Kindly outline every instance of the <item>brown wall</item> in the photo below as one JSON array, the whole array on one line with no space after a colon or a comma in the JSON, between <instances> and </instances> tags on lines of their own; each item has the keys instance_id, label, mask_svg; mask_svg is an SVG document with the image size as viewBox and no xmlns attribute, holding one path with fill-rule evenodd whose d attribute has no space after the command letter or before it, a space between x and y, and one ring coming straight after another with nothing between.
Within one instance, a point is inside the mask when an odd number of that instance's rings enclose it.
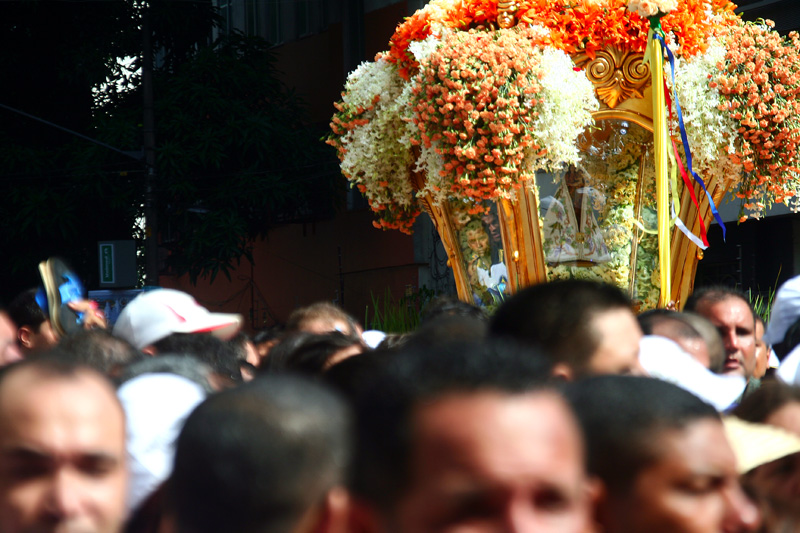
<instances>
[{"instance_id":1,"label":"brown wall","mask_svg":"<svg viewBox=\"0 0 800 533\"><path fill-rule=\"evenodd\" d=\"M311 122L328 122L334 111L333 103L339 99L346 79L343 64L342 25L334 24L325 32L298 40L276 48L277 66L283 80L287 85L294 88L307 104ZM377 53L388 49L390 39L396 27L407 14L405 1L367 14L365 15L365 60L372 61Z\"/></svg>"},{"instance_id":2,"label":"brown wall","mask_svg":"<svg viewBox=\"0 0 800 533\"><path fill-rule=\"evenodd\" d=\"M251 331L272 325L276 321L283 323L293 309L316 301L337 299L342 281L344 285L344 307L360 321L364 320L366 306L372 307L371 296L382 296L388 286L398 298L407 285L417 286L419 269L413 262L413 239L396 231L382 231L372 227L372 213L362 212L341 214L332 221L313 224L291 224L272 230L267 238L255 242L252 265L245 259L229 280L220 274L212 285L202 278L194 288L187 278L161 277L161 286L183 290L193 295L210 310L242 313L245 317L247 329ZM341 277L339 267L339 250L341 250Z\"/></svg>"},{"instance_id":3,"label":"brown wall","mask_svg":"<svg viewBox=\"0 0 800 533\"><path fill-rule=\"evenodd\" d=\"M194 288L186 278L161 277L162 286L180 289L190 293L211 310L243 313L249 332L283 321L293 309L316 301L337 299L343 282L344 307L360 321L364 320L366 306L372 307L372 295L383 296L389 287L397 298L401 296L406 285L418 285L418 267L413 262L413 239L399 232L378 230L372 226L373 214L367 210L339 213L334 220L307 224L293 224L270 230L267 238L254 242L253 265L244 259L230 281L220 274L213 284L201 279ZM333 102L339 99L344 82L341 24L336 24L326 31L276 48L279 70L285 83L296 90L306 102L312 122L328 122L334 110ZM365 39L366 59L372 60L377 52L387 49L389 40L396 26L406 14L406 3L402 2L365 15ZM339 265L339 250L341 250L341 276Z\"/></svg>"}]
</instances>

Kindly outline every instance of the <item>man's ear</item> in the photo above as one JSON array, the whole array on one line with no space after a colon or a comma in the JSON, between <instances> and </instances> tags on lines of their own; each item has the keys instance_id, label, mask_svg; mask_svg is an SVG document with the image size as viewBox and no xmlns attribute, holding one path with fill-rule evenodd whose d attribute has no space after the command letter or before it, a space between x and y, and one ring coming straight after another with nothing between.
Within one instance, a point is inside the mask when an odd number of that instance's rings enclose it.
<instances>
[{"instance_id":1,"label":"man's ear","mask_svg":"<svg viewBox=\"0 0 800 533\"><path fill-rule=\"evenodd\" d=\"M617 525L615 517L616 511L612 508L613 504L606 486L599 478L593 477L592 482L594 486L593 491L593 506L594 510L592 520L595 532L612 532L617 530Z\"/></svg>"},{"instance_id":2,"label":"man's ear","mask_svg":"<svg viewBox=\"0 0 800 533\"><path fill-rule=\"evenodd\" d=\"M31 349L33 346L32 336L35 334L31 327L26 325L18 328L17 334L17 338L19 342L20 346L26 349Z\"/></svg>"},{"instance_id":3,"label":"man's ear","mask_svg":"<svg viewBox=\"0 0 800 533\"><path fill-rule=\"evenodd\" d=\"M553 367L551 371L551 375L557 380L562 380L568 382L574 381L575 377L573 369L565 363L556 363Z\"/></svg>"},{"instance_id":4,"label":"man's ear","mask_svg":"<svg viewBox=\"0 0 800 533\"><path fill-rule=\"evenodd\" d=\"M147 356L155 356L157 352L157 349L152 345L148 345L141 349L140 351Z\"/></svg>"}]
</instances>

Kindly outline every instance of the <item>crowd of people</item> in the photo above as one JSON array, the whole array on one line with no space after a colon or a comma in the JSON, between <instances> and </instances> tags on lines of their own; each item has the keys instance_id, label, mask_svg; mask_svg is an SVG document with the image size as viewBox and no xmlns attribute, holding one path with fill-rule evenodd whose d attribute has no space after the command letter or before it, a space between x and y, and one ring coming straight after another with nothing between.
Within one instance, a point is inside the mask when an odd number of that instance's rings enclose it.
<instances>
[{"instance_id":1,"label":"crowd of people","mask_svg":"<svg viewBox=\"0 0 800 533\"><path fill-rule=\"evenodd\" d=\"M295 310L284 325L245 336L240 315L211 312L182 291L155 288L132 300L108 329L91 305L81 307L87 328L64 335L33 290L24 292L0 310L0 533L34 532L265 533L602 532L609 533L800 532L800 387L800 276L780 288L767 325L740 291L722 286L697 288L681 310L661 309L635 315L629 298L615 286L576 280L537 284L509 297L490 318L477 307L444 296L426 306L419 329L402 335L364 329L353 317L331 303L317 303Z\"/></svg>"}]
</instances>

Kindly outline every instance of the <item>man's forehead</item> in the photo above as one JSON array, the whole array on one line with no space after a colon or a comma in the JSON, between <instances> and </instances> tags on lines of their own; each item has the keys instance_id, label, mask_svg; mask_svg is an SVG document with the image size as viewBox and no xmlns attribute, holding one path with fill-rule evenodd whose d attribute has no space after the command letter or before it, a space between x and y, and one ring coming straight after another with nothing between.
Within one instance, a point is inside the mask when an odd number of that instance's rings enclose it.
<instances>
[{"instance_id":1,"label":"man's forehead","mask_svg":"<svg viewBox=\"0 0 800 533\"><path fill-rule=\"evenodd\" d=\"M554 392L540 392L513 395L491 392L452 394L417 407L414 426L413 462L416 480L421 484L437 483L455 476L475 483L507 486L540 482L545 479L569 485L584 479L585 471L582 437L572 414L564 400Z\"/></svg>"},{"instance_id":2,"label":"man's forehead","mask_svg":"<svg viewBox=\"0 0 800 533\"><path fill-rule=\"evenodd\" d=\"M0 381L0 421L10 412L17 410L45 409L45 405L52 402L62 412L85 410L103 412L108 416L115 413L124 419L124 413L111 384L104 376L90 369L77 368L72 372L62 373L24 364L17 368L10 368Z\"/></svg>"},{"instance_id":3,"label":"man's forehead","mask_svg":"<svg viewBox=\"0 0 800 533\"><path fill-rule=\"evenodd\" d=\"M436 432L455 434L461 429L468 430L467 425L483 425L497 420L488 420L484 418L492 414L498 418L501 414L508 423L519 422L530 436L534 431L555 432L569 436L574 435L580 437L576 420L566 401L557 392L547 389L516 393L509 393L491 390L475 391L454 391L418 405L415 410L416 428L431 430ZM462 426L453 426L443 423L448 419L464 421Z\"/></svg>"},{"instance_id":4,"label":"man's forehead","mask_svg":"<svg viewBox=\"0 0 800 533\"><path fill-rule=\"evenodd\" d=\"M710 319L719 314L721 310L728 310L735 308L740 310L744 309L756 320L749 303L741 297L733 294L727 294L720 297L708 297L703 299L698 303L697 308L699 314L703 315Z\"/></svg>"}]
</instances>

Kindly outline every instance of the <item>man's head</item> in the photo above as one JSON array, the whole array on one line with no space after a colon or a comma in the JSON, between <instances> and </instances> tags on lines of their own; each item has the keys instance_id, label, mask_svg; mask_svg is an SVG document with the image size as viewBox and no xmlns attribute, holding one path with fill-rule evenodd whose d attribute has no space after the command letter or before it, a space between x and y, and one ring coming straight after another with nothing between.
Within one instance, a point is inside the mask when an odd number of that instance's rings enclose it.
<instances>
[{"instance_id":1,"label":"man's head","mask_svg":"<svg viewBox=\"0 0 800 533\"><path fill-rule=\"evenodd\" d=\"M7 533L45 531L77 531L89 533L113 533L119 531L125 518L125 495L127 480L124 415L112 387L105 377L93 370L54 355L22 362L5 368L0 374L0 531Z\"/></svg>"},{"instance_id":2,"label":"man's head","mask_svg":"<svg viewBox=\"0 0 800 533\"><path fill-rule=\"evenodd\" d=\"M136 348L149 353L153 353L152 345L173 334L185 334L208 333L221 339L226 340L234 336L241 327L242 318L239 314L214 313L201 306L190 294L170 289L156 289L139 295L122 309L113 329L113 334L126 340Z\"/></svg>"},{"instance_id":3,"label":"man's head","mask_svg":"<svg viewBox=\"0 0 800 533\"><path fill-rule=\"evenodd\" d=\"M758 511L744 495L738 482L736 460L717 412L692 394L662 380L625 376L598 376L570 386L568 393L583 428L587 443L589 470L603 481L606 491L597 510L600 521L608 533L660 533L739 531L752 529L758 523Z\"/></svg>"},{"instance_id":4,"label":"man's head","mask_svg":"<svg viewBox=\"0 0 800 533\"><path fill-rule=\"evenodd\" d=\"M569 379L584 375L601 374L637 374L642 372L638 359L638 348L642 333L633 313L627 296L614 286L581 280L569 280L536 285L521 291L501 305L490 323L490 335L540 347L553 359L555 373Z\"/></svg>"},{"instance_id":5,"label":"man's head","mask_svg":"<svg viewBox=\"0 0 800 533\"><path fill-rule=\"evenodd\" d=\"M47 315L36 301L37 288L32 288L21 293L10 303L8 310L9 315L17 327L17 337L20 348L24 354L28 354L47 350L58 344L59 336L53 328Z\"/></svg>"},{"instance_id":6,"label":"man's head","mask_svg":"<svg viewBox=\"0 0 800 533\"><path fill-rule=\"evenodd\" d=\"M64 337L58 348L74 358L86 364L108 376L115 377L119 376L125 367L144 358L143 354L137 350L122 338L114 336L106 329L93 329L89 330L80 330Z\"/></svg>"},{"instance_id":7,"label":"man's head","mask_svg":"<svg viewBox=\"0 0 800 533\"><path fill-rule=\"evenodd\" d=\"M22 359L22 355L17 344L17 330L16 326L5 311L0 308L0 367Z\"/></svg>"},{"instance_id":8,"label":"man's head","mask_svg":"<svg viewBox=\"0 0 800 533\"><path fill-rule=\"evenodd\" d=\"M736 416L750 422L767 424L776 426L796 435L800 436L800 388L788 385L778 380L769 380L751 394L745 397L732 413Z\"/></svg>"},{"instance_id":9,"label":"man's head","mask_svg":"<svg viewBox=\"0 0 800 533\"><path fill-rule=\"evenodd\" d=\"M165 354L191 356L209 365L213 371L210 377L212 384L217 390L229 387L241 381L242 377L238 352L235 346L208 333L174 333L158 341L152 345L153 352L161 355Z\"/></svg>"},{"instance_id":10,"label":"man's head","mask_svg":"<svg viewBox=\"0 0 800 533\"><path fill-rule=\"evenodd\" d=\"M317 334L321 334L336 331L349 335L360 335L362 331L356 320L341 308L329 302L318 302L308 306L296 309L289 315L285 328L287 332L293 332L302 331Z\"/></svg>"},{"instance_id":11,"label":"man's head","mask_svg":"<svg viewBox=\"0 0 800 533\"><path fill-rule=\"evenodd\" d=\"M314 334L303 332L299 332L287 335L273 350L263 369L268 372L292 372L310 376L319 376L333 366L350 357L358 355L364 352L366 348L361 338L357 336L348 335L336 331L326 334Z\"/></svg>"},{"instance_id":12,"label":"man's head","mask_svg":"<svg viewBox=\"0 0 800 533\"><path fill-rule=\"evenodd\" d=\"M536 353L470 343L427 350L408 348L380 369L372 385L357 398L357 443L354 489L372 511L371 532L391 531L401 533L463 531L481 532L502 531L578 532L587 528L593 491L585 475L582 443L572 414L561 396L546 384L550 364Z\"/></svg>"},{"instance_id":13,"label":"man's head","mask_svg":"<svg viewBox=\"0 0 800 533\"><path fill-rule=\"evenodd\" d=\"M722 338L726 353L726 357L722 373L743 376L748 379L753 377L756 365L755 344L755 313L746 296L738 290L725 286L702 287L693 293L686 302L685 310L696 312L710 321L718 330Z\"/></svg>"},{"instance_id":14,"label":"man's head","mask_svg":"<svg viewBox=\"0 0 800 533\"><path fill-rule=\"evenodd\" d=\"M173 473L168 483L169 499L179 532L190 531L194 533L230 531L263 533L316 531L320 521L334 515L343 522L346 516L346 494L342 487L349 457L349 418L345 406L337 396L318 385L291 376L267 376L209 398L189 416L177 441Z\"/></svg>"},{"instance_id":15,"label":"man's head","mask_svg":"<svg viewBox=\"0 0 800 533\"><path fill-rule=\"evenodd\" d=\"M764 339L765 329L765 325L764 321L760 316L756 315L756 321L754 334L755 336L755 349L756 365L754 373L754 377L760 379L765 375L769 366L770 348L766 343Z\"/></svg>"},{"instance_id":16,"label":"man's head","mask_svg":"<svg viewBox=\"0 0 800 533\"><path fill-rule=\"evenodd\" d=\"M698 315L672 311L664 309L655 309L641 314L637 318L644 334L662 336L670 339L677 343L681 348L704 366L715 372L720 372L724 363L724 352L720 339L718 343L718 351L710 349L704 335L697 329L696 324L698 320L708 321ZM718 338L717 330L709 323L709 327Z\"/></svg>"}]
</instances>

